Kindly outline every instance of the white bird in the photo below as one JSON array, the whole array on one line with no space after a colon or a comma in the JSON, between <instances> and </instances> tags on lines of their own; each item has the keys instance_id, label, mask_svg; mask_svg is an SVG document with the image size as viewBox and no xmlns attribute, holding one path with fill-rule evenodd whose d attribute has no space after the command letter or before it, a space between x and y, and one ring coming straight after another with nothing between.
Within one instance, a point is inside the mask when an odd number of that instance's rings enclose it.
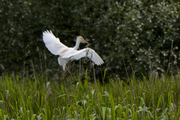
<instances>
[{"instance_id":1,"label":"white bird","mask_svg":"<svg viewBox=\"0 0 180 120\"><path fill-rule=\"evenodd\" d=\"M65 71L66 64L67 64L69 60L78 60L84 57L87 57L91 59L96 65L100 65L104 63L100 56L92 49L90 48L85 48L80 50L76 50L79 48L80 43L88 43L87 40L86 42L82 36L77 36L76 41L76 43L74 47L68 47L62 43L61 43L59 38L56 38L52 32L53 31L46 31L44 32L43 33L43 40L45 44L45 45L50 52L55 55L59 55L58 60L59 65L61 65L62 66L64 71Z\"/></svg>"}]
</instances>

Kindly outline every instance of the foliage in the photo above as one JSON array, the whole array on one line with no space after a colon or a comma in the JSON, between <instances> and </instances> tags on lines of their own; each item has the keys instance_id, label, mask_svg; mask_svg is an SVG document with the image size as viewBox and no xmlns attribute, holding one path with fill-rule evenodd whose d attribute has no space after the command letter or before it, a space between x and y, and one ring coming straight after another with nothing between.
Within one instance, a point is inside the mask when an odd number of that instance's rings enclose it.
<instances>
[{"instance_id":1,"label":"foliage","mask_svg":"<svg viewBox=\"0 0 180 120\"><path fill-rule=\"evenodd\" d=\"M13 71L15 72L27 69L29 73L32 73L34 68L38 71L43 71L48 69L52 70L52 73L57 72L57 59L47 51L42 40L42 32L48 29L53 31L61 40L65 44L73 47L75 36L81 35L90 40L91 47L96 50L105 61L105 65L100 69L110 68L112 73L118 73L123 76L131 74L132 70L136 73L144 72L144 74L151 70L155 69L162 72L174 73L179 66L180 60L179 46L180 32L180 23L179 19L180 13L180 5L178 1L161 1L139 0L127 1L107 0L103 1L99 0L95 1L89 0L84 1L80 0L73 1L69 0L65 1L58 1L54 0L50 1L41 0L37 1L29 0L1 0L0 9L0 34L1 38L0 43L0 64L3 65L6 71Z\"/></svg>"},{"instance_id":2,"label":"foliage","mask_svg":"<svg viewBox=\"0 0 180 120\"><path fill-rule=\"evenodd\" d=\"M128 119L137 120L164 119L180 119L180 107L179 98L180 100L179 76L169 77L164 75L159 79L155 74L154 78L153 76L148 80L144 77L143 81L139 80L131 79L128 84L120 79L111 79L109 84L91 83L87 81L87 77L83 82L80 81L74 84L70 84L67 82L59 82L52 80L49 81L44 77L33 76L35 77L34 81L28 78L19 79L19 76L6 76L6 75L0 78L0 118L5 120L10 119L18 119L41 120L64 119L70 120L74 119L105 120L113 120L118 119L126 120ZM76 80L74 78L72 82Z\"/></svg>"}]
</instances>

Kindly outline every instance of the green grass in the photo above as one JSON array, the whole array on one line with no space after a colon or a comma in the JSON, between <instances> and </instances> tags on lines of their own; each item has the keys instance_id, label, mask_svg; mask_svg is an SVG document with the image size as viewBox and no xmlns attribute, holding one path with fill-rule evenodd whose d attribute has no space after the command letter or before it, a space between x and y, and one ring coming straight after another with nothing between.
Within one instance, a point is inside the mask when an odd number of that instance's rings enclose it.
<instances>
[{"instance_id":1,"label":"green grass","mask_svg":"<svg viewBox=\"0 0 180 120\"><path fill-rule=\"evenodd\" d=\"M19 76L14 77L6 76L0 77L0 119L5 120L13 119L28 120L126 120L130 119L135 120L150 120L154 119L159 120L159 119L168 120L180 120L180 81L179 76L173 77L166 77L165 75L160 78L152 78L148 80L144 77L144 80L137 80L134 78L127 83L119 79L112 78L109 83L103 85L98 82L96 84L89 82L85 79L83 83L78 81L76 84L69 84L66 82L60 82L49 80L50 84L42 77L36 77L35 81L29 78L19 79Z\"/></svg>"}]
</instances>

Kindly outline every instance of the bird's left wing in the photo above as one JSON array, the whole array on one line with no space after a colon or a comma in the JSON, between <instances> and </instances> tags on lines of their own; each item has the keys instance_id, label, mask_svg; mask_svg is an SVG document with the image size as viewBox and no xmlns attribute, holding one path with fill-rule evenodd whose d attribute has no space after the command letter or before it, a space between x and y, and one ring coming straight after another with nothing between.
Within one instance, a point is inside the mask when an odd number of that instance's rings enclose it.
<instances>
[{"instance_id":1,"label":"bird's left wing","mask_svg":"<svg viewBox=\"0 0 180 120\"><path fill-rule=\"evenodd\" d=\"M59 38L56 38L52 32L50 31L47 31L43 32L43 40L45 44L45 45L51 53L55 55L59 55L62 51L68 48L68 47L64 45L64 44L60 42Z\"/></svg>"},{"instance_id":2,"label":"bird's left wing","mask_svg":"<svg viewBox=\"0 0 180 120\"><path fill-rule=\"evenodd\" d=\"M91 59L96 65L100 65L104 63L104 62L101 58L93 49L89 48L86 48L79 50L71 54L63 56L63 58L69 58L73 59L78 60L84 57L87 57Z\"/></svg>"}]
</instances>

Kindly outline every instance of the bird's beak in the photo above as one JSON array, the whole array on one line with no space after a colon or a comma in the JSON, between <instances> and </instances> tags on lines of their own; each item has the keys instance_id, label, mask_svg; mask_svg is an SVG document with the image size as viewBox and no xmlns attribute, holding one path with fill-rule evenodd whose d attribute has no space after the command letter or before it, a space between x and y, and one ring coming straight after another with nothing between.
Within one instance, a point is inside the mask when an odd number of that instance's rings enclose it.
<instances>
[{"instance_id":1,"label":"bird's beak","mask_svg":"<svg viewBox=\"0 0 180 120\"><path fill-rule=\"evenodd\" d=\"M85 43L89 44L86 40Z\"/></svg>"},{"instance_id":2,"label":"bird's beak","mask_svg":"<svg viewBox=\"0 0 180 120\"><path fill-rule=\"evenodd\" d=\"M90 44L85 40L84 39L85 43Z\"/></svg>"}]
</instances>

